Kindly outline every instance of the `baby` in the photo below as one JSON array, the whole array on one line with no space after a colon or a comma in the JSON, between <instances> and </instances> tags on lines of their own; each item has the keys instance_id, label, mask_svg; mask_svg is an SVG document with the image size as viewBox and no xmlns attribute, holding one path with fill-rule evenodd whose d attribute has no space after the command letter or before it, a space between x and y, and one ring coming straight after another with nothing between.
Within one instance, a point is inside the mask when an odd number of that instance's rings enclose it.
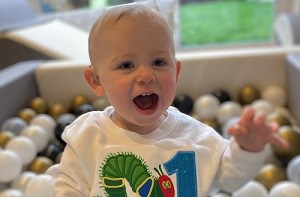
<instances>
[{"instance_id":1,"label":"baby","mask_svg":"<svg viewBox=\"0 0 300 197\"><path fill-rule=\"evenodd\" d=\"M263 165L266 154L265 145L269 142L286 148L287 143L277 135L278 125L265 124L265 115L255 113L250 107L245 109L239 122L229 129L229 133L235 137L231 140L227 141L211 128L170 106L175 96L177 79L180 72L181 64L176 58L172 33L165 19L155 10L140 4L128 4L107 9L92 27L89 38L89 50L91 65L84 70L84 75L93 92L98 96L107 96L112 105L103 111L90 112L81 116L65 129L62 137L67 143L60 163L49 169L49 173L53 176L53 196L68 196L119 196L162 196L169 197L176 196L187 197L206 196L220 190L227 192L233 192L254 177Z\"/></svg>"}]
</instances>

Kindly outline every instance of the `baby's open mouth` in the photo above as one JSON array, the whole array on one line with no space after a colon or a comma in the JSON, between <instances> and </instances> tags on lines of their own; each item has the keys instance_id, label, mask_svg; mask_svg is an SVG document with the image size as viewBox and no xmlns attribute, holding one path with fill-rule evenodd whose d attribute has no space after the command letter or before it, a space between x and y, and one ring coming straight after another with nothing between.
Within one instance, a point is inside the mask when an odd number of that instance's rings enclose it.
<instances>
[{"instance_id":1,"label":"baby's open mouth","mask_svg":"<svg viewBox=\"0 0 300 197\"><path fill-rule=\"evenodd\" d=\"M158 102L159 96L156 94L152 93L150 94L142 94L134 98L133 101L139 109L144 110L154 109L156 106Z\"/></svg>"}]
</instances>

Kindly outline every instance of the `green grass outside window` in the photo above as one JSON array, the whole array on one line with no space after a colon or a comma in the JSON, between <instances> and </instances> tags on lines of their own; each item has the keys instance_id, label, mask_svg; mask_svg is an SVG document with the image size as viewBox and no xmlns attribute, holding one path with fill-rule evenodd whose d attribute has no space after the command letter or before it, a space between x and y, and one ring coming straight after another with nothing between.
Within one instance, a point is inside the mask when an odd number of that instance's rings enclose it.
<instances>
[{"instance_id":1,"label":"green grass outside window","mask_svg":"<svg viewBox=\"0 0 300 197\"><path fill-rule=\"evenodd\" d=\"M181 4L180 10L181 24L181 41L183 46L199 45L241 43L265 42L272 41L273 37L273 33L272 29L274 12L274 2L249 1L233 0L221 0L217 1L211 1L199 3L195 3Z\"/></svg>"}]
</instances>

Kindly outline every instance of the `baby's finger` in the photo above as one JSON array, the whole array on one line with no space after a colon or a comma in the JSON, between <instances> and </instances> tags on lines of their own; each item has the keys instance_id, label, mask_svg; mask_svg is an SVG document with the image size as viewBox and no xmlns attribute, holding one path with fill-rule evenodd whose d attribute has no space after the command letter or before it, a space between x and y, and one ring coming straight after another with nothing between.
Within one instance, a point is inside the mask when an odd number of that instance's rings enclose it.
<instances>
[{"instance_id":1,"label":"baby's finger","mask_svg":"<svg viewBox=\"0 0 300 197\"><path fill-rule=\"evenodd\" d=\"M255 124L259 126L265 124L265 122L266 114L264 113L258 113L258 114L254 116L253 121Z\"/></svg>"},{"instance_id":2,"label":"baby's finger","mask_svg":"<svg viewBox=\"0 0 300 197\"><path fill-rule=\"evenodd\" d=\"M239 124L236 124L231 127L229 127L227 131L229 135L232 135L237 138L238 137L239 137L246 134L247 130L243 125Z\"/></svg>"},{"instance_id":3,"label":"baby's finger","mask_svg":"<svg viewBox=\"0 0 300 197\"><path fill-rule=\"evenodd\" d=\"M284 139L280 137L278 133L275 133L272 137L270 143L281 148L284 148L285 149L289 147L289 145L288 141L287 141Z\"/></svg>"},{"instance_id":4,"label":"baby's finger","mask_svg":"<svg viewBox=\"0 0 300 197\"><path fill-rule=\"evenodd\" d=\"M249 107L245 107L240 118L240 121L239 122L243 124L247 124L252 121L255 115L255 112L253 108Z\"/></svg>"},{"instance_id":5,"label":"baby's finger","mask_svg":"<svg viewBox=\"0 0 300 197\"><path fill-rule=\"evenodd\" d=\"M227 133L230 135L236 136L235 137L240 135L240 130L238 124L235 124L233 125L227 129Z\"/></svg>"},{"instance_id":6,"label":"baby's finger","mask_svg":"<svg viewBox=\"0 0 300 197\"><path fill-rule=\"evenodd\" d=\"M279 129L279 124L275 122L271 122L273 123L269 123L268 125L273 133L276 132L277 133Z\"/></svg>"}]
</instances>

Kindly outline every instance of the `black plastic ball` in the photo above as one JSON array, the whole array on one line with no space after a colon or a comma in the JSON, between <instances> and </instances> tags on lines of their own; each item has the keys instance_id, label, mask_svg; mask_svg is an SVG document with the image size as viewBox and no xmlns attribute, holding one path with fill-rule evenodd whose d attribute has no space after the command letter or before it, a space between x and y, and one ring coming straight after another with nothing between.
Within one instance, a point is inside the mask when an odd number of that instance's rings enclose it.
<instances>
[{"instance_id":1,"label":"black plastic ball","mask_svg":"<svg viewBox=\"0 0 300 197\"><path fill-rule=\"evenodd\" d=\"M89 104L85 104L81 105L76 109L75 113L78 117L79 116L83 114L88 112L95 111L96 109L93 105Z\"/></svg>"},{"instance_id":2,"label":"black plastic ball","mask_svg":"<svg viewBox=\"0 0 300 197\"><path fill-rule=\"evenodd\" d=\"M38 156L44 156L49 158L55 162L57 158L57 156L64 150L61 147L54 144L49 144L42 152L38 153Z\"/></svg>"},{"instance_id":3,"label":"black plastic ball","mask_svg":"<svg viewBox=\"0 0 300 197\"><path fill-rule=\"evenodd\" d=\"M64 147L66 144L66 142L61 138L62 136L62 134L66 127L72 123L70 122L59 122L61 123L57 123L56 128L55 126L54 133L56 138Z\"/></svg>"},{"instance_id":4,"label":"black plastic ball","mask_svg":"<svg viewBox=\"0 0 300 197\"><path fill-rule=\"evenodd\" d=\"M76 116L74 114L70 113L66 113L61 115L56 119L57 124L58 123L72 123L76 118Z\"/></svg>"},{"instance_id":5,"label":"black plastic ball","mask_svg":"<svg viewBox=\"0 0 300 197\"><path fill-rule=\"evenodd\" d=\"M231 101L231 97L229 93L226 91L222 89L217 89L211 92L211 94L215 96L219 99L220 103L223 103L227 101Z\"/></svg>"},{"instance_id":6,"label":"black plastic ball","mask_svg":"<svg viewBox=\"0 0 300 197\"><path fill-rule=\"evenodd\" d=\"M181 95L179 95L175 97L173 101L172 106L176 107L177 109L183 113L188 114L190 114L193 108L193 100L190 96L183 94Z\"/></svg>"}]
</instances>

